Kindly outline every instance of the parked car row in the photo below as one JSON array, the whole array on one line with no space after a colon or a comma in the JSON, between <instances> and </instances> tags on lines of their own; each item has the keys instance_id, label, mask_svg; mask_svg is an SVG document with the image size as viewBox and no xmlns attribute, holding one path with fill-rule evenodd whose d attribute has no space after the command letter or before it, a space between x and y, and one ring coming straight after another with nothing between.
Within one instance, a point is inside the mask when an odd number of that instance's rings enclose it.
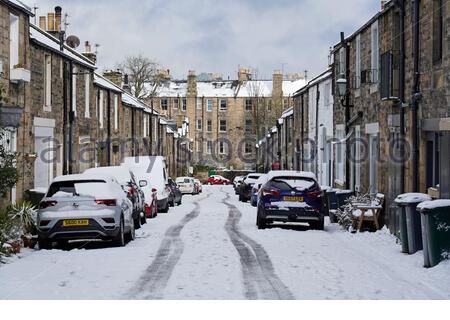
<instances>
[{"instance_id":1,"label":"parked car row","mask_svg":"<svg viewBox=\"0 0 450 320\"><path fill-rule=\"evenodd\" d=\"M51 249L55 241L62 247L71 240L89 240L94 239L111 240L115 246L124 246L126 242L134 240L136 230L149 219L155 218L159 212L168 212L170 206L180 205L182 201L182 193L176 183L168 177L164 157L129 157L120 166L100 167L88 169L83 174L61 176L54 179L44 197L40 203L37 218L39 248L44 249Z\"/></svg>"},{"instance_id":2,"label":"parked car row","mask_svg":"<svg viewBox=\"0 0 450 320\"><path fill-rule=\"evenodd\" d=\"M257 207L257 216L256 223L259 229L264 229L267 225L275 222L292 223L308 223L312 229L324 230L324 218L323 193L314 174L309 172L287 171L272 171L266 174L251 173L244 177L237 177L233 182L235 190L238 195L241 202L250 202L252 206Z\"/></svg>"}]
</instances>

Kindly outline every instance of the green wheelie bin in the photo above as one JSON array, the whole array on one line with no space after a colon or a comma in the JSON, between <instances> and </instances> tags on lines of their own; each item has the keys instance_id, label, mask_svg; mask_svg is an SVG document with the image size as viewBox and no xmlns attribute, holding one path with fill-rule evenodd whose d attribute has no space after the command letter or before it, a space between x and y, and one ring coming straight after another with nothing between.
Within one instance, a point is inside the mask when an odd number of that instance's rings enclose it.
<instances>
[{"instance_id":1,"label":"green wheelie bin","mask_svg":"<svg viewBox=\"0 0 450 320\"><path fill-rule=\"evenodd\" d=\"M430 201L431 199L430 195L419 193L407 193L398 196L395 201L398 207L399 220L400 224L400 236L402 247L402 252L404 253L413 254L420 250L422 250L423 246L421 226L421 215L416 211L417 205L425 201Z\"/></svg>"},{"instance_id":2,"label":"green wheelie bin","mask_svg":"<svg viewBox=\"0 0 450 320\"><path fill-rule=\"evenodd\" d=\"M424 263L424 267L433 267L437 265L442 261L450 258L450 200L438 200L434 201L427 201L419 204L417 208L421 214L422 222L422 227Z\"/></svg>"}]
</instances>

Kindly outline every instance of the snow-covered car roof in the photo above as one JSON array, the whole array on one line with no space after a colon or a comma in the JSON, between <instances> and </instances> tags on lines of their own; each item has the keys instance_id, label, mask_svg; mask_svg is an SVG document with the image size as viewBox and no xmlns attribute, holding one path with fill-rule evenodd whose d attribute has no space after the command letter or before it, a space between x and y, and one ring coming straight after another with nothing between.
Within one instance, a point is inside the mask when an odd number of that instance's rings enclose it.
<instances>
[{"instance_id":1,"label":"snow-covered car roof","mask_svg":"<svg viewBox=\"0 0 450 320\"><path fill-rule=\"evenodd\" d=\"M296 177L312 179L317 180L315 174L311 172L301 171L270 171L267 175L268 180L267 181L272 179L276 177Z\"/></svg>"},{"instance_id":2,"label":"snow-covered car roof","mask_svg":"<svg viewBox=\"0 0 450 320\"><path fill-rule=\"evenodd\" d=\"M129 169L125 167L117 166L113 166L111 167L100 167L87 169L84 173L85 174L95 174L111 176L115 178L122 184L126 183L130 180L131 174Z\"/></svg>"},{"instance_id":3,"label":"snow-covered car roof","mask_svg":"<svg viewBox=\"0 0 450 320\"><path fill-rule=\"evenodd\" d=\"M117 182L113 176L102 174L88 173L84 173L82 174L75 174L69 175L59 176L53 179L52 183L59 182L69 181L86 180L94 179L103 180L107 182L109 181L113 182Z\"/></svg>"}]
</instances>

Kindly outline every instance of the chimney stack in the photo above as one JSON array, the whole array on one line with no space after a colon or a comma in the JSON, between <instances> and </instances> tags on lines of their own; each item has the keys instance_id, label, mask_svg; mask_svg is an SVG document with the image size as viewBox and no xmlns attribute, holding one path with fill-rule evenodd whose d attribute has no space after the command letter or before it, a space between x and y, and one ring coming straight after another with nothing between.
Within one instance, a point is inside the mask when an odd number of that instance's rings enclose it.
<instances>
[{"instance_id":1,"label":"chimney stack","mask_svg":"<svg viewBox=\"0 0 450 320\"><path fill-rule=\"evenodd\" d=\"M197 77L195 71L191 70L190 69L188 73L187 88L187 95L192 97L196 97L197 95Z\"/></svg>"},{"instance_id":2,"label":"chimney stack","mask_svg":"<svg viewBox=\"0 0 450 320\"><path fill-rule=\"evenodd\" d=\"M131 94L131 87L129 83L129 78L128 74L126 74L124 75L123 86L123 90L130 94Z\"/></svg>"},{"instance_id":3,"label":"chimney stack","mask_svg":"<svg viewBox=\"0 0 450 320\"><path fill-rule=\"evenodd\" d=\"M238 81L241 83L245 82L243 81L247 81L251 80L251 70L248 68L239 68L238 75Z\"/></svg>"},{"instance_id":4,"label":"chimney stack","mask_svg":"<svg viewBox=\"0 0 450 320\"><path fill-rule=\"evenodd\" d=\"M283 99L283 73L279 70L275 70L273 74L273 79L272 98L272 102L275 110L274 111L276 117L280 117L283 111L282 103Z\"/></svg>"},{"instance_id":5,"label":"chimney stack","mask_svg":"<svg viewBox=\"0 0 450 320\"><path fill-rule=\"evenodd\" d=\"M386 3L389 1L385 0L381 0L381 11L384 11L386 6Z\"/></svg>"},{"instance_id":6,"label":"chimney stack","mask_svg":"<svg viewBox=\"0 0 450 320\"><path fill-rule=\"evenodd\" d=\"M119 69L115 71L113 70L105 72L102 75L110 81L112 82L119 87L122 88L123 75L122 74Z\"/></svg>"},{"instance_id":7,"label":"chimney stack","mask_svg":"<svg viewBox=\"0 0 450 320\"><path fill-rule=\"evenodd\" d=\"M59 40L60 36L62 20L62 7L58 6L54 8L54 12L49 12L47 15L47 26L46 31ZM45 24L45 17L41 17L40 20L40 27L42 30L42 28Z\"/></svg>"},{"instance_id":8,"label":"chimney stack","mask_svg":"<svg viewBox=\"0 0 450 320\"><path fill-rule=\"evenodd\" d=\"M87 41L85 43L85 52L82 53L83 55L84 56L90 60L95 66L97 59L96 53L92 52L92 48L90 43L91 42Z\"/></svg>"},{"instance_id":9,"label":"chimney stack","mask_svg":"<svg viewBox=\"0 0 450 320\"><path fill-rule=\"evenodd\" d=\"M47 25L46 16L40 16L39 19L39 28L45 31L46 31L47 27Z\"/></svg>"}]
</instances>

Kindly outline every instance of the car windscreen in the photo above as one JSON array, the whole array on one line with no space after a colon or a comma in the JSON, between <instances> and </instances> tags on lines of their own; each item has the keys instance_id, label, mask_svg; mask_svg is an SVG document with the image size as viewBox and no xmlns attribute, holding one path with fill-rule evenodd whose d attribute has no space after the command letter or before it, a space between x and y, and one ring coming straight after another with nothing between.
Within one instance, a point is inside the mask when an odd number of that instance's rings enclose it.
<instances>
[{"instance_id":1,"label":"car windscreen","mask_svg":"<svg viewBox=\"0 0 450 320\"><path fill-rule=\"evenodd\" d=\"M246 178L248 179L252 179L256 181L258 179L259 179L260 176L256 175L251 175Z\"/></svg>"},{"instance_id":2,"label":"car windscreen","mask_svg":"<svg viewBox=\"0 0 450 320\"><path fill-rule=\"evenodd\" d=\"M56 182L52 183L47 194L47 197L70 197L83 195L94 196L100 191L105 189L106 185L106 182L102 180L79 180L75 181L66 181Z\"/></svg>"},{"instance_id":3,"label":"car windscreen","mask_svg":"<svg viewBox=\"0 0 450 320\"><path fill-rule=\"evenodd\" d=\"M269 182L270 186L281 190L300 190L298 191L308 190L314 187L318 187L316 182L314 179L292 176L294 177L276 177L274 178Z\"/></svg>"}]
</instances>

